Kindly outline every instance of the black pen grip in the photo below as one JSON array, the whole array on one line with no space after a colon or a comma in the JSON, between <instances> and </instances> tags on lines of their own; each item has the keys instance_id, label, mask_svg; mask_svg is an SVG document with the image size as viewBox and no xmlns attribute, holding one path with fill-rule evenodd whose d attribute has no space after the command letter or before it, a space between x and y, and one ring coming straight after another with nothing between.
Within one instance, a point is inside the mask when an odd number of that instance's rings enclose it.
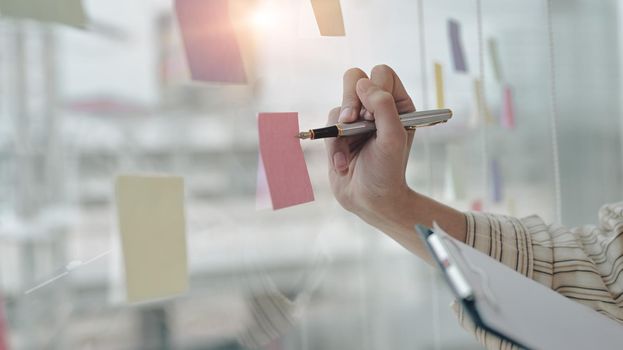
<instances>
[{"instance_id":1,"label":"black pen grip","mask_svg":"<svg viewBox=\"0 0 623 350\"><path fill-rule=\"evenodd\" d=\"M314 129L312 130L313 134L313 139L329 138L334 137L338 137L339 135L339 129L334 125L322 128Z\"/></svg>"}]
</instances>

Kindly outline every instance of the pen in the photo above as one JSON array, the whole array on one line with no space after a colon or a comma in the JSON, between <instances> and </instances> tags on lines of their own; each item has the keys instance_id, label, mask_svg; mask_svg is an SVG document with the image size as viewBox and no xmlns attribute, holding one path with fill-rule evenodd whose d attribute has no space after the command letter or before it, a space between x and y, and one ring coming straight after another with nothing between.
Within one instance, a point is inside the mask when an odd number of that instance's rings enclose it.
<instances>
[{"instance_id":1,"label":"pen","mask_svg":"<svg viewBox=\"0 0 623 350\"><path fill-rule=\"evenodd\" d=\"M374 121L363 121L349 123L339 123L331 126L303 131L296 136L301 139L316 139L357 135L375 131L376 127ZM438 110L418 111L399 115L401 121L406 130L413 130L420 127L430 126L447 122L452 116L452 111L449 109L436 109Z\"/></svg>"}]
</instances>

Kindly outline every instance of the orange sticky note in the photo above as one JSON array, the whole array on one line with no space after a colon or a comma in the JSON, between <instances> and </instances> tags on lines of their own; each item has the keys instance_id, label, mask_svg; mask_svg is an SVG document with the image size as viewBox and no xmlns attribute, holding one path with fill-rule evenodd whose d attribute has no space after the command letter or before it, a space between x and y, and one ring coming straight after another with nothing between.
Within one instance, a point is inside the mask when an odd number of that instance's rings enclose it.
<instances>
[{"instance_id":1,"label":"orange sticky note","mask_svg":"<svg viewBox=\"0 0 623 350\"><path fill-rule=\"evenodd\" d=\"M503 95L503 99L502 118L501 123L503 127L511 129L515 127L515 121L513 101L512 90L508 85L504 87Z\"/></svg>"},{"instance_id":2,"label":"orange sticky note","mask_svg":"<svg viewBox=\"0 0 623 350\"><path fill-rule=\"evenodd\" d=\"M314 13L319 29L321 36L345 36L345 32L341 8L339 0L311 0L311 2Z\"/></svg>"},{"instance_id":3,"label":"orange sticky note","mask_svg":"<svg viewBox=\"0 0 623 350\"><path fill-rule=\"evenodd\" d=\"M437 108L440 109L445 108L444 90L443 73L443 69L441 64L439 63L435 63L434 66L435 74L436 90L437 104Z\"/></svg>"},{"instance_id":4,"label":"orange sticky note","mask_svg":"<svg viewBox=\"0 0 623 350\"><path fill-rule=\"evenodd\" d=\"M315 200L300 141L296 136L299 132L298 113L292 113L260 113L258 117L259 141L260 154L265 173L273 209L275 210Z\"/></svg>"},{"instance_id":5,"label":"orange sticky note","mask_svg":"<svg viewBox=\"0 0 623 350\"><path fill-rule=\"evenodd\" d=\"M240 48L237 39L235 31L230 18L228 0L175 0L175 7L184 44L192 80L215 82L234 83L246 83L246 76Z\"/></svg>"}]
</instances>

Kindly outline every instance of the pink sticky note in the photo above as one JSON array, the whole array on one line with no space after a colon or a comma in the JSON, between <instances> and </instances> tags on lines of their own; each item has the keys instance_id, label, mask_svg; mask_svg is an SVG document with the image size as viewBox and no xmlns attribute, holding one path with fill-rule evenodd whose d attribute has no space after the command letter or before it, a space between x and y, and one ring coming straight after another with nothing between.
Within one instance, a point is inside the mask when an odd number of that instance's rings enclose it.
<instances>
[{"instance_id":1,"label":"pink sticky note","mask_svg":"<svg viewBox=\"0 0 623 350\"><path fill-rule=\"evenodd\" d=\"M470 205L470 209L471 211L480 212L483 210L483 204L482 200L478 199L474 200L473 200Z\"/></svg>"},{"instance_id":2,"label":"pink sticky note","mask_svg":"<svg viewBox=\"0 0 623 350\"><path fill-rule=\"evenodd\" d=\"M515 127L514 107L512 94L512 90L509 85L505 85L503 93L503 101L502 118L501 123L503 127L511 129Z\"/></svg>"},{"instance_id":3,"label":"pink sticky note","mask_svg":"<svg viewBox=\"0 0 623 350\"><path fill-rule=\"evenodd\" d=\"M246 77L240 49L236 37L235 31L230 18L228 0L175 0L175 7L184 44L192 80L232 83L246 83Z\"/></svg>"},{"instance_id":4,"label":"pink sticky note","mask_svg":"<svg viewBox=\"0 0 623 350\"><path fill-rule=\"evenodd\" d=\"M4 313L4 301L2 296L0 293L0 350L8 350L8 338L7 333L8 331Z\"/></svg>"},{"instance_id":5,"label":"pink sticky note","mask_svg":"<svg viewBox=\"0 0 623 350\"><path fill-rule=\"evenodd\" d=\"M298 113L260 113L258 117L259 141L260 156L264 167L273 209L275 210L312 201L314 197L310 179L299 139L295 136L299 133Z\"/></svg>"}]
</instances>

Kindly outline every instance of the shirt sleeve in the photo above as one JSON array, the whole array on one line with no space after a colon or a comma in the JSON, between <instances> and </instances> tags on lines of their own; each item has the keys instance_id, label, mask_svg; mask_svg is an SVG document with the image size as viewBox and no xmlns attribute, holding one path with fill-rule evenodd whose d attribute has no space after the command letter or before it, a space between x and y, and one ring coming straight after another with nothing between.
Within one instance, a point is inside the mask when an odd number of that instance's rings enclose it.
<instances>
[{"instance_id":1,"label":"shirt sleeve","mask_svg":"<svg viewBox=\"0 0 623 350\"><path fill-rule=\"evenodd\" d=\"M599 224L574 228L568 228L558 225L548 225L539 216L532 216L520 219L507 216L482 213L466 213L467 225L466 243L525 276L538 282L573 300L581 303L613 319L623 323L623 202L603 206L599 212ZM463 313L460 307L455 307L460 322L465 328L475 334L479 341L489 349L509 348L498 339L477 329Z\"/></svg>"}]
</instances>

